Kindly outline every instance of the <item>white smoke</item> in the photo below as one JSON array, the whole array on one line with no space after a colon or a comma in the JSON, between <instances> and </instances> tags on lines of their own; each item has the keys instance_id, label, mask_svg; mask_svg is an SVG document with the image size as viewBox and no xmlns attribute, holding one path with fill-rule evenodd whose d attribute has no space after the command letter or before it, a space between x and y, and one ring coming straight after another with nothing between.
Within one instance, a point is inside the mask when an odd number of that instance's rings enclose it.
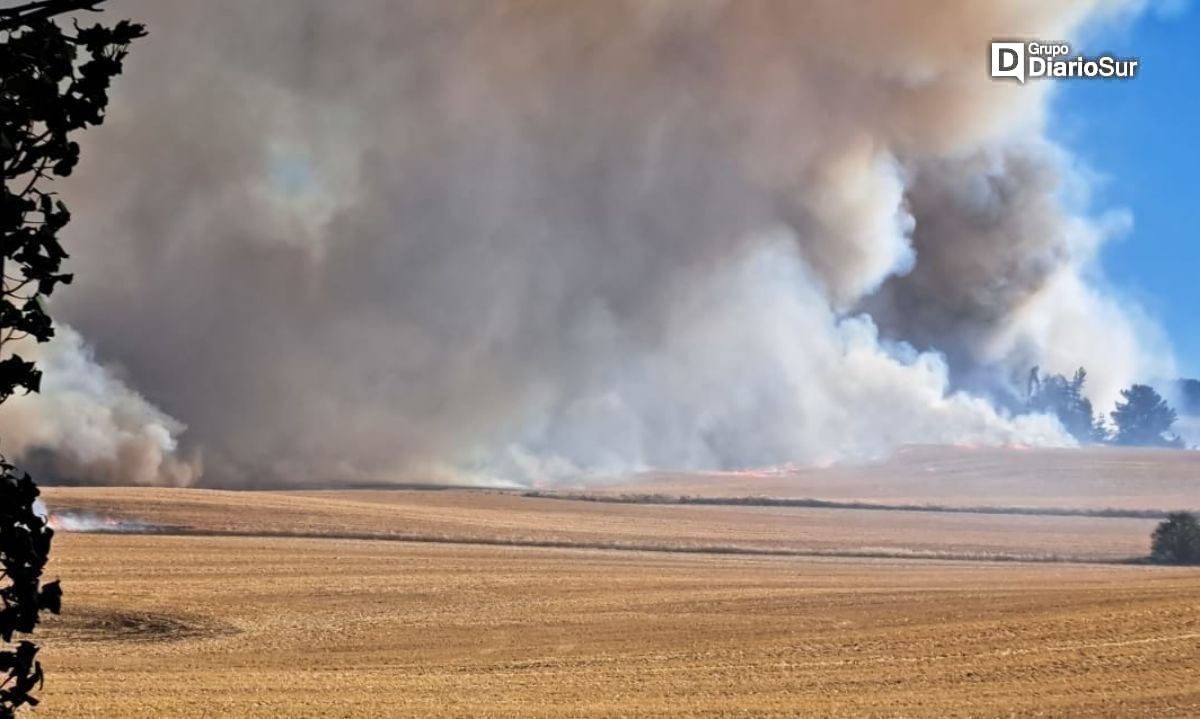
<instances>
[{"instance_id":1,"label":"white smoke","mask_svg":"<svg viewBox=\"0 0 1200 719\"><path fill-rule=\"evenodd\" d=\"M940 355L882 341L869 315L837 315L818 292L787 231L780 231L707 283L684 292L672 309L659 349L632 362L608 364L589 392L547 398L535 422L499 460L490 454L480 462L486 476L522 476L540 484L587 473L612 474L631 469L745 467L790 460L823 465L841 460L881 458L905 442L1069 446L1074 444L1055 419L1042 415L1006 416L980 398L952 390L945 361ZM596 318L581 353L625 352L619 325Z\"/></svg>"},{"instance_id":2,"label":"white smoke","mask_svg":"<svg viewBox=\"0 0 1200 719\"><path fill-rule=\"evenodd\" d=\"M0 406L0 435L5 453L32 461L52 475L44 478L107 484L188 485L200 474L199 458L186 460L177 455L177 436L185 427L153 406L129 387L111 370L99 365L77 332L59 323L54 340L42 346L25 345L19 350L24 357L37 360L44 373L40 395L16 395Z\"/></svg>"},{"instance_id":3,"label":"white smoke","mask_svg":"<svg viewBox=\"0 0 1200 719\"><path fill-rule=\"evenodd\" d=\"M92 511L52 510L40 498L34 501L33 512L44 520L49 528L55 531L78 533L153 533L177 531L179 527L153 524L139 521L132 521L103 515Z\"/></svg>"},{"instance_id":4,"label":"white smoke","mask_svg":"<svg viewBox=\"0 0 1200 719\"><path fill-rule=\"evenodd\" d=\"M1068 444L1054 420L1014 415L1002 400L1033 363L1061 373L1085 364L1101 402L1134 377L1159 375L1165 359L1152 327L1096 277L1092 259L1111 228L1063 198L1081 179L1069 156L1045 137L1050 82L1020 85L987 79L987 45L996 36L1070 40L1085 23L1131 11L1136 2L779 2L768 0L609 0L428 3L298 1L271 13L255 2L162 3L128 0L111 11L147 21L152 35L134 47L107 125L86 136L81 169L65 189L79 222L70 228L78 279L54 308L128 370L137 387L191 427L185 437L205 451L208 482L226 484L414 479L470 473L523 481L634 468L719 468L871 458L909 442ZM155 453L132 474L104 463L118 444L92 438L92 452L72 449L71 407L121 393L57 395L86 364L48 368L42 445L75 455L81 472L149 481L189 482L198 466L173 459L175 427L143 401L137 411L158 421L135 424Z\"/></svg>"}]
</instances>

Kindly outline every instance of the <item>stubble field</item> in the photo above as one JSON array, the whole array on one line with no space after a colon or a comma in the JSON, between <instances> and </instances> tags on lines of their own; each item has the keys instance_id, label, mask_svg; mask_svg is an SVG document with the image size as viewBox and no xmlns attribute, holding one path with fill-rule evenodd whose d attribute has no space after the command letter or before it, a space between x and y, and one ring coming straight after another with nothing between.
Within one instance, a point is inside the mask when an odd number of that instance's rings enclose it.
<instances>
[{"instance_id":1,"label":"stubble field","mask_svg":"<svg viewBox=\"0 0 1200 719\"><path fill-rule=\"evenodd\" d=\"M166 534L59 534L51 572L67 587L67 611L43 627L48 682L37 715L57 717L407 717L1200 716L1200 571L1127 563L1144 552L1154 519L767 507L615 504L460 491L215 492L176 490L62 488L46 492L52 507L84 509L175 527ZM1148 495L1126 506L1157 507L1172 498Z\"/></svg>"}]
</instances>

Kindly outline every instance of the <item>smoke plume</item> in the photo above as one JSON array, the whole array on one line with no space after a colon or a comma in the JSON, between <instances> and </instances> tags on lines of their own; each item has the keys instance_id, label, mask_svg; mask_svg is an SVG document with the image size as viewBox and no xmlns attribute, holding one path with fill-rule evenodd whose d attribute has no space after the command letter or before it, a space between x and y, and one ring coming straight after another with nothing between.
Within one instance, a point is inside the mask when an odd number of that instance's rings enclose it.
<instances>
[{"instance_id":1,"label":"smoke plume","mask_svg":"<svg viewBox=\"0 0 1200 719\"><path fill-rule=\"evenodd\" d=\"M985 67L992 38L1074 39L1087 22L1117 22L1136 9L1127 2L787 2L780 0L506 0L396 3L383 0L171 3L129 0L109 9L148 23L151 35L134 48L106 125L85 137L81 170L63 189L77 218L68 237L78 281L53 307L161 410L137 400L139 451L88 451L74 440L75 408L117 401L128 392L69 393L88 362L49 366L45 394L20 410L38 415L39 438L17 441L48 450L86 477L116 481L192 482L200 467L175 442L204 453L205 483L234 485L482 476L528 483L580 472L827 462L876 457L909 442L1070 444L1055 419L1013 414L1014 382L1035 362L1054 372L1086 364L1101 403L1132 377L1164 373L1152 330L1093 274L1091 258L1118 221L1088 218L1078 197L1082 174L1045 133L1051 83L992 82ZM17 427L7 407L0 427L9 443ZM88 429L130 436L118 420Z\"/></svg>"},{"instance_id":2,"label":"smoke plume","mask_svg":"<svg viewBox=\"0 0 1200 719\"><path fill-rule=\"evenodd\" d=\"M38 362L44 373L41 394L13 396L3 406L3 451L22 458L42 479L110 484L191 484L202 472L198 455L184 459L175 439L185 426L146 401L112 370L99 365L74 329L59 323L54 341L42 346L22 342L19 353Z\"/></svg>"}]
</instances>

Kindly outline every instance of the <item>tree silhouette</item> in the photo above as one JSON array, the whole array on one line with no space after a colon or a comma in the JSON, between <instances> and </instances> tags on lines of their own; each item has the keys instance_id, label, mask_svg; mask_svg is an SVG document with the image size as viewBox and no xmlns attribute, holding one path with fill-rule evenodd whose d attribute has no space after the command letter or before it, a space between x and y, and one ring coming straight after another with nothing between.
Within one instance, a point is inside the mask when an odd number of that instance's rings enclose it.
<instances>
[{"instance_id":1,"label":"tree silhouette","mask_svg":"<svg viewBox=\"0 0 1200 719\"><path fill-rule=\"evenodd\" d=\"M58 234L71 218L66 207L45 184L71 173L79 158L79 145L70 139L75 131L102 123L111 79L120 73L129 42L145 34L143 26L123 20L109 27L98 24L64 33L54 19L72 11L95 10L104 0L46 0L0 9L0 168L4 174L0 203L0 403L18 392L38 392L41 375L35 364L15 352L20 342L47 342L55 332L42 300L72 277L59 271L67 254L58 241ZM38 648L32 641L13 638L34 631L42 611L59 612L61 593L58 582L41 583L53 534L34 507L39 491L31 477L0 457L0 619L0 678L0 719L10 719L21 706L38 704L31 692L41 685L43 674L37 658Z\"/></svg>"},{"instance_id":2,"label":"tree silhouette","mask_svg":"<svg viewBox=\"0 0 1200 719\"><path fill-rule=\"evenodd\" d=\"M1177 381L1177 389L1181 405L1179 409L1185 414L1195 415L1200 414L1200 380L1192 379L1181 379Z\"/></svg>"},{"instance_id":3,"label":"tree silhouette","mask_svg":"<svg viewBox=\"0 0 1200 719\"><path fill-rule=\"evenodd\" d=\"M1052 413L1057 417L1065 429L1081 443L1106 442L1107 432L1100 418L1095 417L1092 402L1082 393L1088 374L1081 366L1070 379L1056 373L1039 377L1035 366L1030 375L1029 408L1034 411Z\"/></svg>"},{"instance_id":4,"label":"tree silhouette","mask_svg":"<svg viewBox=\"0 0 1200 719\"><path fill-rule=\"evenodd\" d=\"M1146 385L1136 384L1121 392L1124 401L1117 403L1115 410L1111 414L1115 428L1114 443L1129 446L1149 446L1178 447L1183 445L1179 439L1169 433L1177 417L1175 412L1154 389Z\"/></svg>"},{"instance_id":5,"label":"tree silhouette","mask_svg":"<svg viewBox=\"0 0 1200 719\"><path fill-rule=\"evenodd\" d=\"M1157 562L1173 564L1200 564L1200 523L1195 515L1188 512L1177 512L1169 514L1167 519L1159 524L1152 535L1151 559Z\"/></svg>"}]
</instances>

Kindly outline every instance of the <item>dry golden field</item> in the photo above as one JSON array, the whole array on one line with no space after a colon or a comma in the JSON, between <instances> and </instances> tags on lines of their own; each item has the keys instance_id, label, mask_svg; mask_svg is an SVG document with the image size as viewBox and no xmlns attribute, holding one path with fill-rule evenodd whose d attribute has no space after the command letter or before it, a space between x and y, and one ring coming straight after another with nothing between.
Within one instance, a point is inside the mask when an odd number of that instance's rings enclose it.
<instances>
[{"instance_id":1,"label":"dry golden field","mask_svg":"<svg viewBox=\"0 0 1200 719\"><path fill-rule=\"evenodd\" d=\"M51 507L84 509L177 527L178 534L59 534L50 573L65 582L66 611L43 628L48 679L36 717L387 717L1200 716L1200 571L1121 563L1145 553L1153 519L763 507L611 504L469 491L216 492L199 490L54 488L45 492ZM1179 497L1151 493L1125 496L1125 507L1175 508ZM1173 489L1188 498L1186 477L1178 476Z\"/></svg>"},{"instance_id":2,"label":"dry golden field","mask_svg":"<svg viewBox=\"0 0 1200 719\"><path fill-rule=\"evenodd\" d=\"M50 677L41 715L56 717L309 717L954 716L1193 716L1199 714L1200 572L1131 566L1044 565L727 556L440 545L322 539L66 535L58 546L54 569L69 585L68 613L47 627L45 649Z\"/></svg>"},{"instance_id":3,"label":"dry golden field","mask_svg":"<svg viewBox=\"0 0 1200 719\"><path fill-rule=\"evenodd\" d=\"M1145 555L1154 519L1079 517L764 507L611 504L524 497L515 494L454 490L334 491L295 493L126 488L50 489L45 493L52 506L59 509L92 509L107 514L208 533L255 535L406 539L429 542L501 543L534 546L725 552L977 559L1024 559L1123 560Z\"/></svg>"},{"instance_id":4,"label":"dry golden field","mask_svg":"<svg viewBox=\"0 0 1200 719\"><path fill-rule=\"evenodd\" d=\"M615 480L605 490L611 493L640 492L710 496L746 496L805 497L887 503L896 502L958 506L992 505L1026 507L1130 508L1200 508L1200 453L1146 448L1023 449L912 446L902 449L896 456L880 463L819 469L804 468L772 473L656 473Z\"/></svg>"}]
</instances>

